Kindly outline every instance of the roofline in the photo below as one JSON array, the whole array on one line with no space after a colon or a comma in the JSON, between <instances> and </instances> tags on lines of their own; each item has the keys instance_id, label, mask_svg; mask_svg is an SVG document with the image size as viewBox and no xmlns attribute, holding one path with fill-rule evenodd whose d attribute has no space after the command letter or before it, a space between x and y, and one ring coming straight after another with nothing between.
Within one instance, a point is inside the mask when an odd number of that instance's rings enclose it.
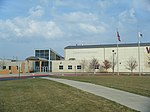
<instances>
[{"instance_id":1,"label":"roofline","mask_svg":"<svg viewBox=\"0 0 150 112\"><path fill-rule=\"evenodd\" d=\"M48 60L44 58L40 58L35 56L30 56L28 57L24 60L35 61L48 61Z\"/></svg>"},{"instance_id":2,"label":"roofline","mask_svg":"<svg viewBox=\"0 0 150 112\"><path fill-rule=\"evenodd\" d=\"M62 56L51 48L49 49L52 51L60 57L63 58L63 56Z\"/></svg>"},{"instance_id":3,"label":"roofline","mask_svg":"<svg viewBox=\"0 0 150 112\"><path fill-rule=\"evenodd\" d=\"M80 49L93 48L106 48L117 47L117 44L102 44L98 45L81 45L71 46L67 46L63 49ZM137 47L138 45L138 43L129 43L125 44L119 44L119 47ZM140 46L150 46L150 42L146 43L141 43Z\"/></svg>"}]
</instances>

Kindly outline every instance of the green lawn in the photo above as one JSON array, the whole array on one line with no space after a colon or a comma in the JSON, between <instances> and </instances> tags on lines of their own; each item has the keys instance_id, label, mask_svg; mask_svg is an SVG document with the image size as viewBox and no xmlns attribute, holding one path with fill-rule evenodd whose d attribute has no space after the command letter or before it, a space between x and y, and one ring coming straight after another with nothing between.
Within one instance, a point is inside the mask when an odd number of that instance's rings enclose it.
<instances>
[{"instance_id":1,"label":"green lawn","mask_svg":"<svg viewBox=\"0 0 150 112\"><path fill-rule=\"evenodd\" d=\"M58 78L63 78L68 79L80 81L88 82L96 84L105 86L118 89L134 93L150 97L150 76L61 76Z\"/></svg>"},{"instance_id":2,"label":"green lawn","mask_svg":"<svg viewBox=\"0 0 150 112\"><path fill-rule=\"evenodd\" d=\"M105 99L77 89L66 85L47 80L43 79L39 79L37 78L35 79L28 79L9 81L0 81L0 112L130 112L135 111L126 107L111 101Z\"/></svg>"}]
</instances>

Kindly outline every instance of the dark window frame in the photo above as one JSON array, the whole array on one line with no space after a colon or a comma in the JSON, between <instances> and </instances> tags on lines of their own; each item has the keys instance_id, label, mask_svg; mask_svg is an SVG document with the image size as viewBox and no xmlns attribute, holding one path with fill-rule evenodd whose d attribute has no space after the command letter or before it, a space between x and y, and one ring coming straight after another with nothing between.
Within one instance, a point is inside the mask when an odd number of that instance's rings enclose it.
<instances>
[{"instance_id":1,"label":"dark window frame","mask_svg":"<svg viewBox=\"0 0 150 112\"><path fill-rule=\"evenodd\" d=\"M72 70L72 65L68 65L68 70Z\"/></svg>"},{"instance_id":2,"label":"dark window frame","mask_svg":"<svg viewBox=\"0 0 150 112\"><path fill-rule=\"evenodd\" d=\"M11 66L9 66L9 70L11 70Z\"/></svg>"},{"instance_id":3,"label":"dark window frame","mask_svg":"<svg viewBox=\"0 0 150 112\"><path fill-rule=\"evenodd\" d=\"M19 66L16 66L17 70L19 70Z\"/></svg>"},{"instance_id":4,"label":"dark window frame","mask_svg":"<svg viewBox=\"0 0 150 112\"><path fill-rule=\"evenodd\" d=\"M99 69L99 65L95 65L95 69Z\"/></svg>"},{"instance_id":5,"label":"dark window frame","mask_svg":"<svg viewBox=\"0 0 150 112\"><path fill-rule=\"evenodd\" d=\"M3 66L3 69L6 69L6 66Z\"/></svg>"},{"instance_id":6,"label":"dark window frame","mask_svg":"<svg viewBox=\"0 0 150 112\"><path fill-rule=\"evenodd\" d=\"M82 68L81 65L77 65L77 69L81 69Z\"/></svg>"},{"instance_id":7,"label":"dark window frame","mask_svg":"<svg viewBox=\"0 0 150 112\"><path fill-rule=\"evenodd\" d=\"M59 70L63 70L63 65L59 65Z\"/></svg>"}]
</instances>

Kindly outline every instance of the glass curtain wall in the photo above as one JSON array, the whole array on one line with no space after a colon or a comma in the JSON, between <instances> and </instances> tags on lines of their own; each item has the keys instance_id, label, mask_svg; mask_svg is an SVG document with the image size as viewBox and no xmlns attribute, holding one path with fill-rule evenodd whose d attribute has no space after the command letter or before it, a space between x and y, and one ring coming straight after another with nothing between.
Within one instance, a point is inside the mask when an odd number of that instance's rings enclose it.
<instances>
[{"instance_id":1,"label":"glass curtain wall","mask_svg":"<svg viewBox=\"0 0 150 112\"><path fill-rule=\"evenodd\" d=\"M35 55L36 57L43 58L49 60L49 50L35 50ZM49 62L48 61L46 62L42 62L42 72L48 72L49 70ZM40 71L39 65L40 67L39 62L35 62L35 71L38 72Z\"/></svg>"},{"instance_id":2,"label":"glass curtain wall","mask_svg":"<svg viewBox=\"0 0 150 112\"><path fill-rule=\"evenodd\" d=\"M35 50L35 56L40 58L44 58L48 60L47 62L42 62L42 72L51 72L52 70L52 62L50 61L55 60L61 60L62 57L56 53L56 52L51 49L47 50ZM39 62L35 62L35 71L38 72L40 71L39 66Z\"/></svg>"}]
</instances>

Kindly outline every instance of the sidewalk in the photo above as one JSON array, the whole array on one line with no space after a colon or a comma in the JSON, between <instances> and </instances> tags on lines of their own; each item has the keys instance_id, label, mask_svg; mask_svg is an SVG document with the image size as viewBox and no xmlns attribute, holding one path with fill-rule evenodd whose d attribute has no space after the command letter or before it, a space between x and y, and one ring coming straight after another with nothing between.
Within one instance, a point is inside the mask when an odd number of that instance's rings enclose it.
<instances>
[{"instance_id":1,"label":"sidewalk","mask_svg":"<svg viewBox=\"0 0 150 112\"><path fill-rule=\"evenodd\" d=\"M124 105L130 108L134 109L138 111L145 112L150 112L150 98L148 97L143 96L135 94L134 94L127 92L119 90L106 87L102 86L89 83L82 82L69 80L65 79L51 78L47 77L43 77L41 78L46 79L54 81L61 83L66 84L71 86L82 90L88 92L105 98L116 102L120 104Z\"/></svg>"}]
</instances>

